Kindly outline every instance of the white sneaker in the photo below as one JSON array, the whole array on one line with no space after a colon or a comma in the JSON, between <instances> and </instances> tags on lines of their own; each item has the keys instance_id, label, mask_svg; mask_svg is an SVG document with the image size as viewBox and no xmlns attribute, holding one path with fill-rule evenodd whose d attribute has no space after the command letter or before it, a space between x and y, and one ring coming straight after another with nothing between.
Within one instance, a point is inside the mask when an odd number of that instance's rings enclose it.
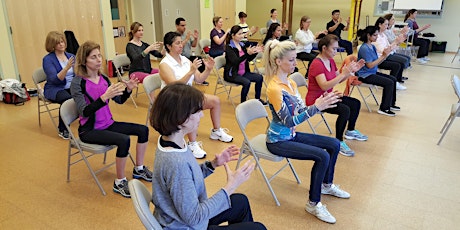
<instances>
[{"instance_id":1,"label":"white sneaker","mask_svg":"<svg viewBox=\"0 0 460 230\"><path fill-rule=\"evenodd\" d=\"M396 82L396 89L399 90L405 90L408 88L406 87L400 83L398 82Z\"/></svg>"},{"instance_id":2,"label":"white sneaker","mask_svg":"<svg viewBox=\"0 0 460 230\"><path fill-rule=\"evenodd\" d=\"M313 206L308 202L305 207L305 210L309 213L315 216L319 219L325 222L333 224L337 222L336 221L335 217L330 214L325 205L321 205L323 204L320 202L317 203L316 206Z\"/></svg>"},{"instance_id":3,"label":"white sneaker","mask_svg":"<svg viewBox=\"0 0 460 230\"><path fill-rule=\"evenodd\" d=\"M417 62L421 64L426 64L427 62L428 61L424 60L424 58L419 58L418 57Z\"/></svg>"},{"instance_id":4,"label":"white sneaker","mask_svg":"<svg viewBox=\"0 0 460 230\"><path fill-rule=\"evenodd\" d=\"M330 195L340 198L342 198L346 199L350 198L350 194L347 192L339 188L339 186L334 184L330 184L332 185L328 188L323 184L321 186L321 194Z\"/></svg>"},{"instance_id":5,"label":"white sneaker","mask_svg":"<svg viewBox=\"0 0 460 230\"><path fill-rule=\"evenodd\" d=\"M219 140L223 142L232 142L233 138L233 137L227 134L228 130L229 129L224 128L221 128L213 130L212 128L210 138L214 140Z\"/></svg>"},{"instance_id":6,"label":"white sneaker","mask_svg":"<svg viewBox=\"0 0 460 230\"><path fill-rule=\"evenodd\" d=\"M194 142L190 142L188 143L188 147L189 147L193 154L196 159L202 159L206 157L206 153L203 149L202 146L202 142L200 141L196 141Z\"/></svg>"},{"instance_id":7,"label":"white sneaker","mask_svg":"<svg viewBox=\"0 0 460 230\"><path fill-rule=\"evenodd\" d=\"M424 59L426 61L430 61L431 59L426 56L421 59Z\"/></svg>"}]
</instances>

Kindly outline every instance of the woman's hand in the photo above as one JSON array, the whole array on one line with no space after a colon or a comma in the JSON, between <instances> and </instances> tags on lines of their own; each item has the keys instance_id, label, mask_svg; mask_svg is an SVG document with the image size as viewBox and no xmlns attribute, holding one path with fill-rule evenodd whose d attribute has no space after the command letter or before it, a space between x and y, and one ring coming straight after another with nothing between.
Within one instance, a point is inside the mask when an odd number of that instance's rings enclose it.
<instances>
[{"instance_id":1,"label":"woman's hand","mask_svg":"<svg viewBox=\"0 0 460 230\"><path fill-rule=\"evenodd\" d=\"M128 90L128 92L131 92L133 89L138 87L139 80L137 79L139 78L132 78L128 80L122 80L123 84L124 83Z\"/></svg>"},{"instance_id":2,"label":"woman's hand","mask_svg":"<svg viewBox=\"0 0 460 230\"><path fill-rule=\"evenodd\" d=\"M65 67L65 68L67 71L74 66L75 60L75 56L71 56L68 60L68 62L66 66Z\"/></svg>"},{"instance_id":3,"label":"woman's hand","mask_svg":"<svg viewBox=\"0 0 460 230\"><path fill-rule=\"evenodd\" d=\"M354 75L354 73L361 69L365 64L365 63L364 59L360 59L358 62L354 61L344 66L343 70L342 68L342 73L348 76L350 76Z\"/></svg>"},{"instance_id":4,"label":"woman's hand","mask_svg":"<svg viewBox=\"0 0 460 230\"><path fill-rule=\"evenodd\" d=\"M202 65L202 60L198 58L196 58L196 60L195 58L190 66L190 68L189 72L193 74L194 74L197 69Z\"/></svg>"},{"instance_id":5,"label":"woman's hand","mask_svg":"<svg viewBox=\"0 0 460 230\"><path fill-rule=\"evenodd\" d=\"M215 64L215 62L213 58L208 56L203 60L205 61L203 61L206 68L206 69L211 70L212 70Z\"/></svg>"},{"instance_id":6,"label":"woman's hand","mask_svg":"<svg viewBox=\"0 0 460 230\"><path fill-rule=\"evenodd\" d=\"M337 93L333 92L330 93L326 92L318 98L316 100L314 105L321 111L325 110L326 109L336 107L336 103L340 101L339 96Z\"/></svg>"},{"instance_id":7,"label":"woman's hand","mask_svg":"<svg viewBox=\"0 0 460 230\"><path fill-rule=\"evenodd\" d=\"M254 163L250 163L250 161L247 161L244 165L237 169L235 172L231 171L231 170L227 163L223 163L227 174L227 183L223 188L227 193L229 195L233 194L237 187L238 187L249 178L254 169L255 165Z\"/></svg>"},{"instance_id":8,"label":"woman's hand","mask_svg":"<svg viewBox=\"0 0 460 230\"><path fill-rule=\"evenodd\" d=\"M223 150L220 154L216 154L215 159L212 161L211 162L214 168L216 168L223 165L228 162L238 160L238 158L234 156L240 155L239 154L240 152L238 147L237 147L233 145Z\"/></svg>"},{"instance_id":9,"label":"woman's hand","mask_svg":"<svg viewBox=\"0 0 460 230\"><path fill-rule=\"evenodd\" d=\"M157 50L157 52L160 48L162 44L161 42L156 42L150 45L145 49L144 53L148 53L154 50Z\"/></svg>"},{"instance_id":10,"label":"woman's hand","mask_svg":"<svg viewBox=\"0 0 460 230\"><path fill-rule=\"evenodd\" d=\"M390 46L387 46L382 52L382 56L386 57L385 58L390 54L392 50Z\"/></svg>"},{"instance_id":11,"label":"woman's hand","mask_svg":"<svg viewBox=\"0 0 460 230\"><path fill-rule=\"evenodd\" d=\"M110 99L117 96L122 95L125 88L126 87L124 83L120 82L118 82L118 83L110 85L107 89L106 91L100 98L105 102Z\"/></svg>"}]
</instances>

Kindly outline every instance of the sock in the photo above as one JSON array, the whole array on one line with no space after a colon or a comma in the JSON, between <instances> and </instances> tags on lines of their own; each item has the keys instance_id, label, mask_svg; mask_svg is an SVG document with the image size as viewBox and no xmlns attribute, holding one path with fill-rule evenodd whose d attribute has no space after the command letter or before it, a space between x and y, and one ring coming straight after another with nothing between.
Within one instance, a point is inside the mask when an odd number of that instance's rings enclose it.
<instances>
[{"instance_id":1,"label":"sock","mask_svg":"<svg viewBox=\"0 0 460 230\"><path fill-rule=\"evenodd\" d=\"M332 184L333 183L323 183L323 186L326 188L330 188Z\"/></svg>"},{"instance_id":2,"label":"sock","mask_svg":"<svg viewBox=\"0 0 460 230\"><path fill-rule=\"evenodd\" d=\"M310 206L316 206L318 202L315 202L309 201Z\"/></svg>"},{"instance_id":3,"label":"sock","mask_svg":"<svg viewBox=\"0 0 460 230\"><path fill-rule=\"evenodd\" d=\"M115 179L115 183L116 185L120 185L122 181L127 181L126 177L125 177L121 179L116 178L118 179Z\"/></svg>"},{"instance_id":4,"label":"sock","mask_svg":"<svg viewBox=\"0 0 460 230\"><path fill-rule=\"evenodd\" d=\"M213 132L216 132L220 130L220 128L216 128L218 129L212 129Z\"/></svg>"},{"instance_id":5,"label":"sock","mask_svg":"<svg viewBox=\"0 0 460 230\"><path fill-rule=\"evenodd\" d=\"M135 166L136 171L138 172L143 170L144 168L144 166L142 165L138 166Z\"/></svg>"}]
</instances>

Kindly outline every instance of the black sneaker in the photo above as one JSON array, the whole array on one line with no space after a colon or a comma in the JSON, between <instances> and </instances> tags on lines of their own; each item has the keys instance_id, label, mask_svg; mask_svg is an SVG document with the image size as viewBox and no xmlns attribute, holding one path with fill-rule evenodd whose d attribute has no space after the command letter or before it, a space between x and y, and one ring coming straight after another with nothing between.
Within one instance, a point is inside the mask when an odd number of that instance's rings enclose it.
<instances>
[{"instance_id":1,"label":"black sneaker","mask_svg":"<svg viewBox=\"0 0 460 230\"><path fill-rule=\"evenodd\" d=\"M380 114L393 117L395 116L395 113L390 110L391 109L385 110L380 110L380 108L377 112Z\"/></svg>"},{"instance_id":2,"label":"black sneaker","mask_svg":"<svg viewBox=\"0 0 460 230\"><path fill-rule=\"evenodd\" d=\"M267 102L261 99L257 99L265 106L269 105L268 104Z\"/></svg>"},{"instance_id":3,"label":"black sneaker","mask_svg":"<svg viewBox=\"0 0 460 230\"><path fill-rule=\"evenodd\" d=\"M113 187L113 191L120 194L124 197L126 198L130 198L131 197L128 186L128 182L127 180L123 180L119 185L115 185L117 184L114 182Z\"/></svg>"},{"instance_id":4,"label":"black sneaker","mask_svg":"<svg viewBox=\"0 0 460 230\"><path fill-rule=\"evenodd\" d=\"M151 182L152 180L152 176L153 174L147 167L143 166L143 170L137 170L135 166L133 169L133 178L138 179L142 179L146 181Z\"/></svg>"},{"instance_id":5,"label":"black sneaker","mask_svg":"<svg viewBox=\"0 0 460 230\"><path fill-rule=\"evenodd\" d=\"M402 80L408 80L408 77L406 77L402 76Z\"/></svg>"},{"instance_id":6,"label":"black sneaker","mask_svg":"<svg viewBox=\"0 0 460 230\"><path fill-rule=\"evenodd\" d=\"M199 85L209 86L209 82L205 81L201 82L203 83L196 83Z\"/></svg>"},{"instance_id":7,"label":"black sneaker","mask_svg":"<svg viewBox=\"0 0 460 230\"><path fill-rule=\"evenodd\" d=\"M69 138L69 132L66 130L62 130L64 131L59 131L58 135L63 139L66 140L70 139Z\"/></svg>"},{"instance_id":8,"label":"black sneaker","mask_svg":"<svg viewBox=\"0 0 460 230\"><path fill-rule=\"evenodd\" d=\"M390 106L390 110L393 111L399 111L402 109L398 106Z\"/></svg>"}]
</instances>

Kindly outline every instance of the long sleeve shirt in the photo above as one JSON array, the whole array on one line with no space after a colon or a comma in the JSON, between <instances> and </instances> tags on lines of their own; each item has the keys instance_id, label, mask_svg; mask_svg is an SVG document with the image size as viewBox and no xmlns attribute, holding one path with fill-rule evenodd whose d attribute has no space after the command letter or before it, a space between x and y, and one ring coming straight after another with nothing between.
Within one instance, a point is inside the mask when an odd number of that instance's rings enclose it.
<instances>
[{"instance_id":1,"label":"long sleeve shirt","mask_svg":"<svg viewBox=\"0 0 460 230\"><path fill-rule=\"evenodd\" d=\"M297 41L296 52L296 53L307 52L305 53L310 53L313 47L313 43L315 42L315 37L313 33L309 30L305 31L305 30L298 29L295 35L295 40Z\"/></svg>"}]
</instances>

